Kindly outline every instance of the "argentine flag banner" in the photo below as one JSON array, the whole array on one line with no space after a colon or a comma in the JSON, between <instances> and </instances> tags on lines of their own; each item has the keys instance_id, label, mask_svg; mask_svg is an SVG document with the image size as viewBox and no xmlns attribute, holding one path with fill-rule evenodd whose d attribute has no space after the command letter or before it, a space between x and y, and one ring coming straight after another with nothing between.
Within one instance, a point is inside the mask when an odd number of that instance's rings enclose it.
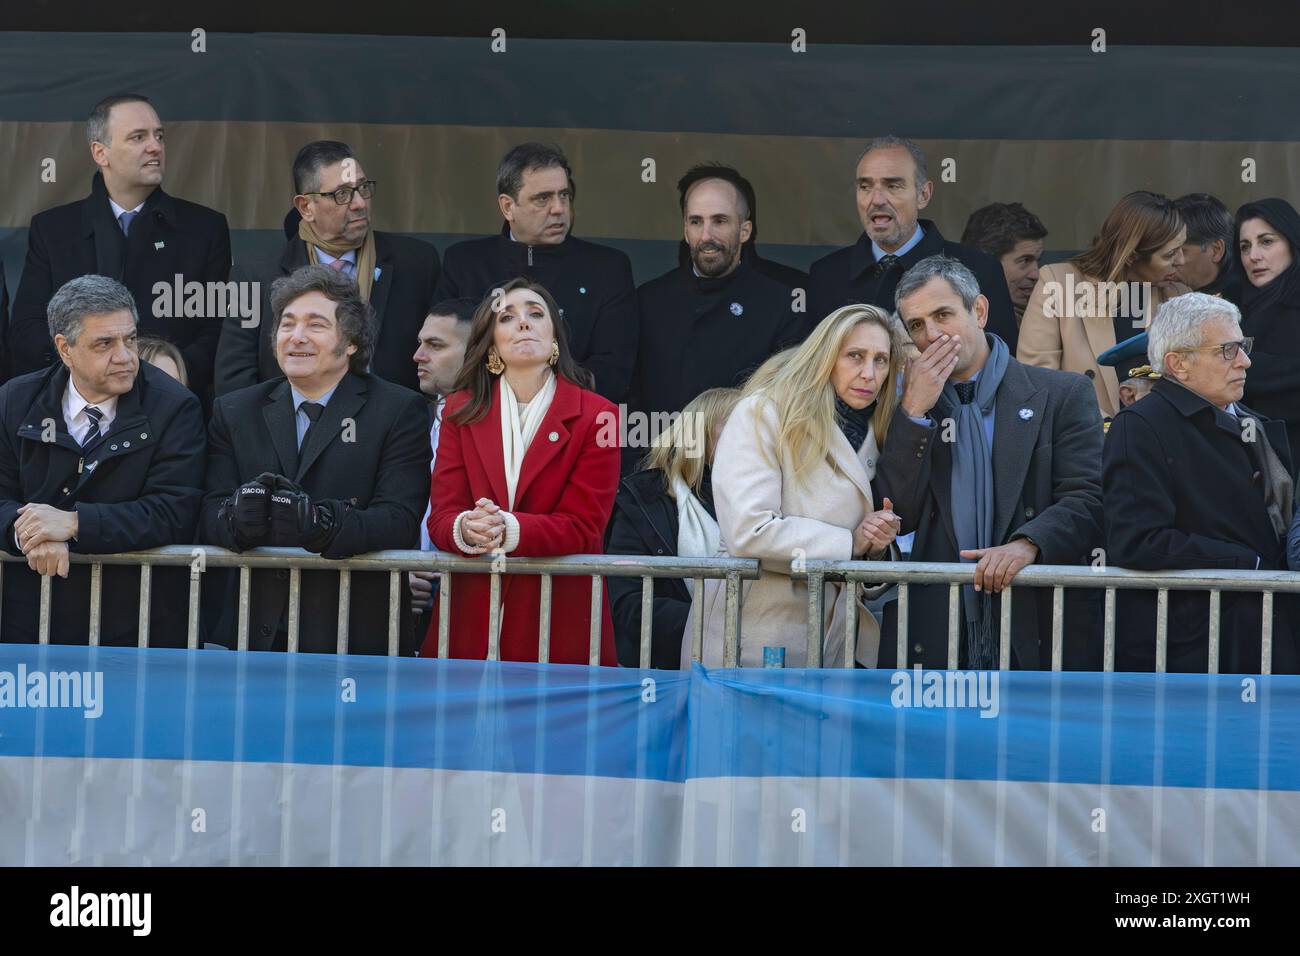
<instances>
[{"instance_id":1,"label":"argentine flag banner","mask_svg":"<svg viewBox=\"0 0 1300 956\"><path fill-rule=\"evenodd\" d=\"M0 865L1298 865L1300 855L1300 678L1212 675L834 670L655 670L322 655L0 645Z\"/></svg>"}]
</instances>

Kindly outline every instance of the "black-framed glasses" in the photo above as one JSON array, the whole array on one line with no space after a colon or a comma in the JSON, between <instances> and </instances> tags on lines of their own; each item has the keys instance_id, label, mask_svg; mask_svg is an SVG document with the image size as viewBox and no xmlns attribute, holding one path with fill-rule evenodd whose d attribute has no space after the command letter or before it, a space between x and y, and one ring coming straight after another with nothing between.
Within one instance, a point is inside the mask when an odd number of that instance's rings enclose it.
<instances>
[{"instance_id":1,"label":"black-framed glasses","mask_svg":"<svg viewBox=\"0 0 1300 956\"><path fill-rule=\"evenodd\" d=\"M1181 349L1175 350L1182 353L1211 352L1219 352L1224 360L1228 362L1234 361L1240 351L1249 356L1253 346L1253 337L1246 337L1241 340L1229 342L1218 345Z\"/></svg>"},{"instance_id":2,"label":"black-framed glasses","mask_svg":"<svg viewBox=\"0 0 1300 956\"><path fill-rule=\"evenodd\" d=\"M363 199L372 199L378 182L368 178L355 186L349 185L343 185L331 192L307 192L302 195L326 197L331 196L338 205L346 205L350 204L355 193L359 193Z\"/></svg>"}]
</instances>

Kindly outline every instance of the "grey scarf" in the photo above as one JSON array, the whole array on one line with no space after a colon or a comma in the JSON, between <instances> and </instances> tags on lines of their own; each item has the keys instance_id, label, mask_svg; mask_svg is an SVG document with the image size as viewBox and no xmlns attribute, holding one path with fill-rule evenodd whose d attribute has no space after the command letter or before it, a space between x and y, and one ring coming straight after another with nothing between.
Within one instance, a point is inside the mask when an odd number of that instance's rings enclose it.
<instances>
[{"instance_id":1,"label":"grey scarf","mask_svg":"<svg viewBox=\"0 0 1300 956\"><path fill-rule=\"evenodd\" d=\"M994 499L992 453L983 425L983 415L992 413L997 393L1010 359L1008 347L998 336L986 333L991 352L978 378L973 402L961 404L951 378L945 385L935 409L942 419L951 418L955 420L955 441L952 451L951 490L954 529L959 549L966 550L993 547ZM976 592L971 585L962 588L962 603L966 625L968 667L989 668L996 666L996 642L993 624L993 600L987 591Z\"/></svg>"}]
</instances>

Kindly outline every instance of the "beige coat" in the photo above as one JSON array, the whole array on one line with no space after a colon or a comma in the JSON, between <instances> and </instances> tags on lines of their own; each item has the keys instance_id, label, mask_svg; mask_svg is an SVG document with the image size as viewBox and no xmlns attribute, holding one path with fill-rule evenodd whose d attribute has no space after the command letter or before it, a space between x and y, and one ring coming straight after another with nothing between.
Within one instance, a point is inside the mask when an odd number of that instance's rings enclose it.
<instances>
[{"instance_id":1,"label":"beige coat","mask_svg":"<svg viewBox=\"0 0 1300 956\"><path fill-rule=\"evenodd\" d=\"M741 401L730 416L720 438L712 471L712 484L721 538L720 555L761 559L762 575L757 581L742 581L741 666L761 666L764 646L786 647L785 667L806 667L808 598L807 582L790 577L792 562L799 560L851 560L853 547L852 530L875 508L870 485L879 451L872 432L857 454L837 429L832 450L837 469L825 461L809 469L801 484L794 483L794 463L789 450L782 449L777 465L776 409L770 402L753 395ZM704 613L704 665L716 667L722 665L725 618L725 581L706 581L702 596L696 594L684 637L683 664L689 666L694 614ZM823 666L842 666L844 650L844 601L847 590L841 582L825 585ZM879 626L859 599L856 659L866 666L875 666L879 641Z\"/></svg>"},{"instance_id":2,"label":"beige coat","mask_svg":"<svg viewBox=\"0 0 1300 956\"><path fill-rule=\"evenodd\" d=\"M1113 295L1094 294L1095 308L1080 311L1077 307L1077 293L1086 281L1073 263L1063 262L1041 267L1039 279L1026 307L1020 326L1016 358L1025 364L1080 373L1092 380L1102 415L1111 418L1119 409L1119 380L1115 369L1098 365L1097 356L1116 343L1113 315L1118 304ZM1175 284L1166 291L1154 288L1155 305L1191 290L1180 284ZM1054 306L1066 303L1066 292L1075 289L1076 300L1067 309ZM1142 325L1133 329L1133 336L1142 331ZM1048 301L1053 294L1056 302Z\"/></svg>"}]
</instances>

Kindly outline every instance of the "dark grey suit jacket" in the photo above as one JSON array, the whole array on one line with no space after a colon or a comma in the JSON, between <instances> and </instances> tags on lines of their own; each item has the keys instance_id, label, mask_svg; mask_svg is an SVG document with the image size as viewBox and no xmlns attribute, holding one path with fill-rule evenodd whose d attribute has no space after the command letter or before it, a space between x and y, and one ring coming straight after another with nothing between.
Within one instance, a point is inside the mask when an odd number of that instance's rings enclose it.
<instances>
[{"instance_id":1,"label":"dark grey suit jacket","mask_svg":"<svg viewBox=\"0 0 1300 956\"><path fill-rule=\"evenodd\" d=\"M1011 358L997 394L994 412L993 468L995 508L994 540L999 544L1026 537L1039 547L1038 564L1087 564L1102 538L1101 473L1102 429L1093 385L1082 375L1027 366ZM879 500L889 496L906 532L916 530L911 560L932 562L960 561L952 517L952 497L963 492L951 486L952 451L936 421L920 426L901 413L894 419L878 463L874 489ZM947 666L947 587L940 585L911 588L907 661L896 662L897 603L887 605L881 640L880 666ZM1013 588L1012 649L1014 666L1030 669L1051 666L1051 588ZM1077 669L1100 668L1095 593L1066 591L1065 667Z\"/></svg>"}]
</instances>

